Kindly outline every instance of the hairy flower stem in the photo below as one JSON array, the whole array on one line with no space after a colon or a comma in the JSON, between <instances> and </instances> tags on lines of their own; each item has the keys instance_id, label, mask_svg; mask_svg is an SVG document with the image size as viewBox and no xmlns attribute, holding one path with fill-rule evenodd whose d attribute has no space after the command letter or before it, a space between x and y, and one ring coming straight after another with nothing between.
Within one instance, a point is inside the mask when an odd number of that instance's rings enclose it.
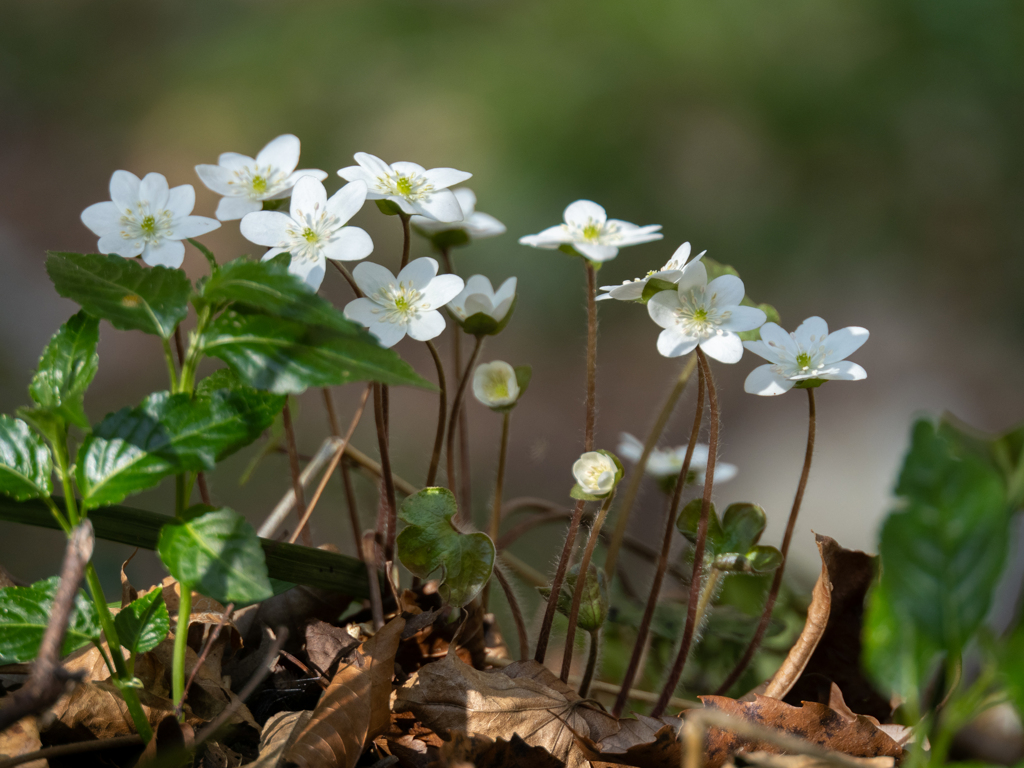
<instances>
[{"instance_id":1,"label":"hairy flower stem","mask_svg":"<svg viewBox=\"0 0 1024 768\"><path fill-rule=\"evenodd\" d=\"M357 297L363 297L363 294L357 283L355 282L354 278L347 268L337 261L333 260L328 260L328 263L332 264L342 275L354 292Z\"/></svg>"},{"instance_id":2,"label":"hairy flower stem","mask_svg":"<svg viewBox=\"0 0 1024 768\"><path fill-rule=\"evenodd\" d=\"M191 586L184 584L179 584L180 590L180 599L176 624L173 651L172 688L172 695L175 707L179 714L179 722L184 722L184 714L182 710L182 706L185 687L185 677L184 677L187 646L188 629L191 613Z\"/></svg>"},{"instance_id":3,"label":"hairy flower stem","mask_svg":"<svg viewBox=\"0 0 1024 768\"><path fill-rule=\"evenodd\" d=\"M702 350L698 347L696 352L708 394L710 415L709 453L705 474L704 490L696 540L694 547L694 560L687 611L687 618L681 644L668 678L651 713L654 718L663 713L679 681L691 647L696 628L697 611L702 583L704 557L719 436L719 409L716 389L707 359Z\"/></svg>"},{"instance_id":4,"label":"hairy flower stem","mask_svg":"<svg viewBox=\"0 0 1024 768\"><path fill-rule=\"evenodd\" d=\"M581 560L575 584L568 620L567 638L564 651L560 678L565 683L568 679L574 648L574 642L583 592L587 581L588 571L600 533L615 495L614 489L604 501L593 525ZM553 592L549 602L553 599L558 601Z\"/></svg>"},{"instance_id":5,"label":"hairy flower stem","mask_svg":"<svg viewBox=\"0 0 1024 768\"><path fill-rule=\"evenodd\" d=\"M436 434L431 458L428 470L425 486L429 487L434 486L441 454L444 442L447 412L447 394L446 379L442 362L436 346L429 339L426 344L433 358L437 372L439 391L439 410Z\"/></svg>"},{"instance_id":6,"label":"hairy flower stem","mask_svg":"<svg viewBox=\"0 0 1024 768\"><path fill-rule=\"evenodd\" d=\"M393 562L394 556L397 522L397 506L394 482L392 476L389 449L389 440L387 422L387 397L386 386L379 383L373 383L373 390L375 418L382 470L381 475L383 492L380 506L378 512L377 533L383 544L384 562ZM385 563L378 563L378 567L383 567Z\"/></svg>"},{"instance_id":7,"label":"hairy flower stem","mask_svg":"<svg viewBox=\"0 0 1024 768\"><path fill-rule=\"evenodd\" d=\"M589 649L587 665L578 690L579 695L585 699L588 694L595 674L600 651L601 630L597 629L589 633Z\"/></svg>"},{"instance_id":8,"label":"hairy flower stem","mask_svg":"<svg viewBox=\"0 0 1024 768\"><path fill-rule=\"evenodd\" d=\"M708 576L702 588L700 597L698 601L695 624L699 632L708 609L717 591L724 572L712 566L709 570Z\"/></svg>"},{"instance_id":9,"label":"hairy flower stem","mask_svg":"<svg viewBox=\"0 0 1024 768\"><path fill-rule=\"evenodd\" d=\"M609 581L613 578L618 557L627 528L630 515L642 481L644 477L647 462L666 426L680 397L684 391L697 365L696 355L692 355L676 380L657 417L645 441L641 456L634 468L623 496L615 526L609 541L604 568Z\"/></svg>"},{"instance_id":10,"label":"hairy flower stem","mask_svg":"<svg viewBox=\"0 0 1024 768\"><path fill-rule=\"evenodd\" d=\"M529 646L527 632L521 609L510 584L499 566L496 562L494 569L494 575L505 593L516 628L517 633L521 660L526 660Z\"/></svg>"},{"instance_id":11,"label":"hairy flower stem","mask_svg":"<svg viewBox=\"0 0 1024 768\"><path fill-rule=\"evenodd\" d=\"M452 485L453 481L449 480L452 492L457 496L460 508L468 508L471 502L470 495L470 467L468 433L468 420L464 401L458 417L458 443L459 475L458 490ZM458 329L453 329L452 340L453 368L457 377L462 369L461 334ZM447 274L456 274L453 258L450 253L450 249L446 247L441 249L441 254Z\"/></svg>"},{"instance_id":12,"label":"hairy flower stem","mask_svg":"<svg viewBox=\"0 0 1024 768\"><path fill-rule=\"evenodd\" d=\"M594 440L594 427L596 416L596 369L597 335L596 273L592 263L584 258L587 277L588 338L587 345L587 383L585 437L584 453L593 450ZM559 595L572 554L581 519L585 506L585 501L578 500L571 519L570 524L552 583L550 595L543 618L534 659L543 664L549 640Z\"/></svg>"},{"instance_id":13,"label":"hairy flower stem","mask_svg":"<svg viewBox=\"0 0 1024 768\"><path fill-rule=\"evenodd\" d=\"M282 416L288 454L292 486L295 497L295 510L300 521L306 517L306 506L303 488L300 477L301 473L294 429L291 414L289 401L287 397L282 411ZM307 546L312 546L312 539L309 531L303 528L303 543Z\"/></svg>"},{"instance_id":14,"label":"hairy flower stem","mask_svg":"<svg viewBox=\"0 0 1024 768\"><path fill-rule=\"evenodd\" d=\"M455 488L455 438L459 416L467 385L481 351L485 337L481 335L476 337L476 342L469 361L464 371L461 375L456 393L452 403L448 426L447 445L447 466L448 484L450 488ZM471 522L470 499L463 499L458 512L457 519L461 524L466 525Z\"/></svg>"},{"instance_id":15,"label":"hairy flower stem","mask_svg":"<svg viewBox=\"0 0 1024 768\"><path fill-rule=\"evenodd\" d=\"M503 416L497 471L489 530L491 541L497 543L500 533L501 511L504 479L507 457L511 411L506 411ZM486 613L489 603L490 583L485 586L482 595L482 606Z\"/></svg>"},{"instance_id":16,"label":"hairy flower stem","mask_svg":"<svg viewBox=\"0 0 1024 768\"><path fill-rule=\"evenodd\" d=\"M702 369L698 376L698 388L695 414L685 457L674 487L670 502L666 510L665 524L661 549L650 592L622 685L612 710L614 716L619 717L625 705L634 681L639 671L663 580L667 569L672 539L681 498L681 493L688 475L694 449L698 439L703 415L703 403L706 388Z\"/></svg>"},{"instance_id":17,"label":"hairy flower stem","mask_svg":"<svg viewBox=\"0 0 1024 768\"><path fill-rule=\"evenodd\" d=\"M781 547L782 563L775 572L762 615L754 636L740 660L716 693L720 696L735 683L746 669L759 647L766 632L781 585L789 548L807 484L812 461L816 431L816 407L813 387L808 389L809 416L808 421L808 434L803 467Z\"/></svg>"},{"instance_id":18,"label":"hairy flower stem","mask_svg":"<svg viewBox=\"0 0 1024 768\"><path fill-rule=\"evenodd\" d=\"M410 223L411 215L404 212L399 212L399 216L401 220L403 228L403 246L401 262L401 268L405 267L409 261L411 245L411 232Z\"/></svg>"}]
</instances>

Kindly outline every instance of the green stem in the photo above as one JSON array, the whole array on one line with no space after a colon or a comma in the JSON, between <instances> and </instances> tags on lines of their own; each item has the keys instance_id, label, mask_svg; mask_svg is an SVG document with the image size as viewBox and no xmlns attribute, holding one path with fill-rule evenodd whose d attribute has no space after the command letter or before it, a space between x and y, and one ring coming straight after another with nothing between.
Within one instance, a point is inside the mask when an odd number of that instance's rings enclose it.
<instances>
[{"instance_id":1,"label":"green stem","mask_svg":"<svg viewBox=\"0 0 1024 768\"><path fill-rule=\"evenodd\" d=\"M174 393L177 389L177 374L174 362L172 349L168 339L162 339L165 361L167 366L170 384L170 391Z\"/></svg>"},{"instance_id":2,"label":"green stem","mask_svg":"<svg viewBox=\"0 0 1024 768\"><path fill-rule=\"evenodd\" d=\"M181 370L177 391L190 394L194 391L196 369L202 356L202 345L200 341L212 314L210 306L206 306L198 314L197 326L195 332L194 341L190 346Z\"/></svg>"},{"instance_id":3,"label":"green stem","mask_svg":"<svg viewBox=\"0 0 1024 768\"><path fill-rule=\"evenodd\" d=\"M73 529L63 514L53 501L51 497L47 495L42 497L53 516L66 535L70 536Z\"/></svg>"},{"instance_id":4,"label":"green stem","mask_svg":"<svg viewBox=\"0 0 1024 768\"><path fill-rule=\"evenodd\" d=\"M447 392L446 379L442 362L436 346L428 340L426 344L433 358L437 372L439 392L439 412L434 444L426 480L426 487L434 486L443 447L447 415Z\"/></svg>"},{"instance_id":5,"label":"green stem","mask_svg":"<svg viewBox=\"0 0 1024 768\"><path fill-rule=\"evenodd\" d=\"M91 562L86 569L86 581L98 614L99 621L108 646L118 681L122 683L118 688L127 706L133 722L139 735L147 742L153 737L152 729L142 707L135 689L126 685L132 679L125 663L124 655L117 635L113 617L109 611L99 578L94 566Z\"/></svg>"},{"instance_id":6,"label":"green stem","mask_svg":"<svg viewBox=\"0 0 1024 768\"><path fill-rule=\"evenodd\" d=\"M185 473L175 475L175 514L180 519L184 519L184 513L188 506L188 500L190 495L188 492L188 480Z\"/></svg>"},{"instance_id":7,"label":"green stem","mask_svg":"<svg viewBox=\"0 0 1024 768\"><path fill-rule=\"evenodd\" d=\"M716 592L724 572L712 566L706 581L704 583L697 606L695 625L698 632L710 604Z\"/></svg>"},{"instance_id":8,"label":"green stem","mask_svg":"<svg viewBox=\"0 0 1024 768\"><path fill-rule=\"evenodd\" d=\"M696 355L692 355L680 373L645 441L641 456L634 467L620 505L615 526L609 541L604 569L609 581L612 579L620 550L625 535L631 512L644 476L647 462L663 432L680 397L684 391L697 365Z\"/></svg>"},{"instance_id":9,"label":"green stem","mask_svg":"<svg viewBox=\"0 0 1024 768\"><path fill-rule=\"evenodd\" d=\"M67 518L72 528L78 525L80 521L77 505L76 496L70 473L68 452L66 445L66 428L60 440L52 444L57 464L58 472L62 485L64 493L65 508L67 513Z\"/></svg>"},{"instance_id":10,"label":"green stem","mask_svg":"<svg viewBox=\"0 0 1024 768\"><path fill-rule=\"evenodd\" d=\"M172 695L175 706L178 711L182 711L185 682L185 666L189 623L191 612L191 585L180 584L180 599L174 639L172 678ZM179 717L179 722L184 722L184 712Z\"/></svg>"},{"instance_id":11,"label":"green stem","mask_svg":"<svg viewBox=\"0 0 1024 768\"><path fill-rule=\"evenodd\" d=\"M601 630L598 629L590 632L589 649L587 665L578 690L580 696L586 699L596 671L600 648Z\"/></svg>"}]
</instances>

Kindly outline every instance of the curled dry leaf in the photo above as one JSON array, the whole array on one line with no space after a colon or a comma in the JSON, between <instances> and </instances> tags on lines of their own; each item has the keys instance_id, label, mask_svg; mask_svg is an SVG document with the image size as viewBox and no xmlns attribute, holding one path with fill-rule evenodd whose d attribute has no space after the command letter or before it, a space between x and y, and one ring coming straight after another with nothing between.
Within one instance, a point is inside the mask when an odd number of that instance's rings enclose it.
<instances>
[{"instance_id":1,"label":"curled dry leaf","mask_svg":"<svg viewBox=\"0 0 1024 768\"><path fill-rule=\"evenodd\" d=\"M831 750L858 757L872 757L887 756L899 759L903 749L867 717L859 716L850 721L824 704L805 701L801 707L795 707L773 698L756 695L754 701L741 701L719 696L702 696L705 707L719 710L806 740ZM734 733L711 727L708 734L704 768L720 768L735 752L756 750L779 753L779 749L773 745L744 738Z\"/></svg>"},{"instance_id":2,"label":"curled dry leaf","mask_svg":"<svg viewBox=\"0 0 1024 768\"><path fill-rule=\"evenodd\" d=\"M328 676L332 676L336 671L337 665L340 660L360 643L344 628L316 619L311 619L304 628L304 649L309 660L316 669Z\"/></svg>"},{"instance_id":3,"label":"curled dry leaf","mask_svg":"<svg viewBox=\"0 0 1024 768\"><path fill-rule=\"evenodd\" d=\"M844 549L832 538L816 534L816 541L822 561L822 570L815 587L805 627L783 664L768 685L764 695L784 700L795 706L804 701L828 702L831 683L837 683L853 712L885 720L890 716L892 710L888 700L876 691L861 670L861 630L865 597L877 574L877 558L858 551Z\"/></svg>"},{"instance_id":4,"label":"curled dry leaf","mask_svg":"<svg viewBox=\"0 0 1024 768\"><path fill-rule=\"evenodd\" d=\"M392 713L390 727L388 731L374 740L377 747L385 754L397 757L401 768L433 768L440 758L439 748L446 743L438 735L418 721L410 711L400 713Z\"/></svg>"},{"instance_id":5,"label":"curled dry leaf","mask_svg":"<svg viewBox=\"0 0 1024 768\"><path fill-rule=\"evenodd\" d=\"M543 666L533 661L515 663L501 671L483 672L467 665L454 654L449 654L443 660L423 666L398 691L394 707L395 712L412 712L423 725L446 737L462 732L482 735L497 739L506 739L517 733L529 746L543 748L571 768L583 768L589 761L575 742L577 734L598 741L617 729L616 720L590 702L584 700Z\"/></svg>"},{"instance_id":6,"label":"curled dry leaf","mask_svg":"<svg viewBox=\"0 0 1024 768\"><path fill-rule=\"evenodd\" d=\"M258 758L244 768L277 768L286 749L294 742L294 738L305 726L313 715L312 711L286 712L275 713L264 725L260 740Z\"/></svg>"},{"instance_id":7,"label":"curled dry leaf","mask_svg":"<svg viewBox=\"0 0 1024 768\"><path fill-rule=\"evenodd\" d=\"M0 732L0 760L17 757L39 750L42 746L36 716L30 716L22 719ZM21 764L26 768L47 768L48 762L44 759L40 759Z\"/></svg>"},{"instance_id":8,"label":"curled dry leaf","mask_svg":"<svg viewBox=\"0 0 1024 768\"><path fill-rule=\"evenodd\" d=\"M396 617L352 654L349 664L339 669L321 698L309 721L298 734L285 755L287 761L295 763L302 768L326 768L335 766L353 768L365 748L375 737L388 729L391 718L389 703L394 672L394 660L405 621Z\"/></svg>"},{"instance_id":9,"label":"curled dry leaf","mask_svg":"<svg viewBox=\"0 0 1024 768\"><path fill-rule=\"evenodd\" d=\"M553 756L544 748L530 745L517 735L513 735L509 740L499 739L492 739L486 736L457 732L452 734L452 739L441 746L436 765L440 768L464 768L469 765L478 768L561 768L565 764Z\"/></svg>"},{"instance_id":10,"label":"curled dry leaf","mask_svg":"<svg viewBox=\"0 0 1024 768\"><path fill-rule=\"evenodd\" d=\"M678 768L682 760L682 748L678 736L683 721L679 718L671 717L654 718L643 716L619 720L619 730L607 736L599 742L578 737L579 746L591 761L649 768Z\"/></svg>"}]
</instances>

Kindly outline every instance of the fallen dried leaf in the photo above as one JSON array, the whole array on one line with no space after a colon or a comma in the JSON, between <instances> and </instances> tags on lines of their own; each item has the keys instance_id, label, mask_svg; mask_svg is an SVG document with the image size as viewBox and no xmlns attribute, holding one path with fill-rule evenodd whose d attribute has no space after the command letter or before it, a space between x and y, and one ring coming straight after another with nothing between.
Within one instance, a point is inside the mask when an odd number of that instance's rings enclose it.
<instances>
[{"instance_id":1,"label":"fallen dried leaf","mask_svg":"<svg viewBox=\"0 0 1024 768\"><path fill-rule=\"evenodd\" d=\"M305 641L305 650L309 660L315 668L326 676L331 677L335 672L339 659L360 644L358 640L353 637L347 630L317 619L311 619L304 629Z\"/></svg>"},{"instance_id":2,"label":"fallen dried leaf","mask_svg":"<svg viewBox=\"0 0 1024 768\"><path fill-rule=\"evenodd\" d=\"M139 551L137 547L134 552L123 562L120 570L121 590L121 607L123 608L138 598L138 592L131 584L126 574L125 569Z\"/></svg>"},{"instance_id":3,"label":"fallen dried leaf","mask_svg":"<svg viewBox=\"0 0 1024 768\"><path fill-rule=\"evenodd\" d=\"M850 721L824 704L806 701L801 707L795 707L773 698L757 695L752 703L719 696L700 696L706 708L716 709L806 740L831 750L858 757L888 756L898 758L902 755L902 748L867 717L857 716L856 720ZM708 734L704 768L719 768L734 752L758 750L779 753L779 748L765 742L748 740L734 733L711 727Z\"/></svg>"},{"instance_id":4,"label":"fallen dried leaf","mask_svg":"<svg viewBox=\"0 0 1024 768\"><path fill-rule=\"evenodd\" d=\"M286 749L294 742L294 738L308 723L312 715L312 711L301 711L297 712L280 712L271 717L264 725L260 740L258 759L248 764L245 768L277 768Z\"/></svg>"},{"instance_id":5,"label":"fallen dried leaf","mask_svg":"<svg viewBox=\"0 0 1024 768\"><path fill-rule=\"evenodd\" d=\"M375 745L385 754L397 756L400 768L429 768L437 763L439 756L439 748L445 744L444 740L416 719L410 711L400 713L392 713L390 726L388 731L374 740Z\"/></svg>"},{"instance_id":6,"label":"fallen dried leaf","mask_svg":"<svg viewBox=\"0 0 1024 768\"><path fill-rule=\"evenodd\" d=\"M22 719L0 732L0 760L17 757L39 750L41 746L39 731L36 716L30 716ZM22 764L26 768L47 768L48 762L44 759L38 759Z\"/></svg>"},{"instance_id":7,"label":"fallen dried leaf","mask_svg":"<svg viewBox=\"0 0 1024 768\"><path fill-rule=\"evenodd\" d=\"M513 735L510 740L499 739L495 740L486 736L456 732L452 734L452 739L441 746L437 763L438 768L463 768L468 765L477 768L562 768L565 764L553 756L543 747L531 746L517 735Z\"/></svg>"},{"instance_id":8,"label":"fallen dried leaf","mask_svg":"<svg viewBox=\"0 0 1024 768\"><path fill-rule=\"evenodd\" d=\"M765 752L757 751L734 756L733 760L726 764L725 768L744 768L751 765L757 768L834 768L833 764L820 758L807 755L782 755ZM851 758L866 768L893 768L895 761L893 757L877 757L873 758Z\"/></svg>"},{"instance_id":9,"label":"fallen dried leaf","mask_svg":"<svg viewBox=\"0 0 1024 768\"><path fill-rule=\"evenodd\" d=\"M388 729L391 720L389 703L394 672L394 660L405 621L396 617L352 654L351 662L339 670L324 693L311 718L286 753L286 759L304 768L332 768L336 766L353 767L369 742Z\"/></svg>"}]
</instances>

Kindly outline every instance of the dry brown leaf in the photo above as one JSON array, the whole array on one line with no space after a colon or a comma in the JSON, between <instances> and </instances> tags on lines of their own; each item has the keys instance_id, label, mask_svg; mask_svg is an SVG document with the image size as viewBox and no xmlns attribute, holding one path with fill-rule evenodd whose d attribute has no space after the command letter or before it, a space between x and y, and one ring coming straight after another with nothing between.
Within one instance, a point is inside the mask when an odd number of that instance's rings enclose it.
<instances>
[{"instance_id":1,"label":"dry brown leaf","mask_svg":"<svg viewBox=\"0 0 1024 768\"><path fill-rule=\"evenodd\" d=\"M640 715L635 718L619 720L619 730L607 736L599 742L582 738L578 739L581 749L591 761L649 768L678 768L682 759L682 747L678 737L683 720L674 717L654 718Z\"/></svg>"},{"instance_id":2,"label":"dry brown leaf","mask_svg":"<svg viewBox=\"0 0 1024 768\"><path fill-rule=\"evenodd\" d=\"M123 608L138 598L138 592L131 584L127 576L125 568L139 552L137 547L132 554L123 562L120 570L121 590L121 607Z\"/></svg>"},{"instance_id":3,"label":"dry brown leaf","mask_svg":"<svg viewBox=\"0 0 1024 768\"><path fill-rule=\"evenodd\" d=\"M439 758L439 748L445 744L444 740L417 720L411 712L392 713L389 731L373 740L375 744L384 754L397 756L400 768L428 768L436 763Z\"/></svg>"},{"instance_id":4,"label":"dry brown leaf","mask_svg":"<svg viewBox=\"0 0 1024 768\"><path fill-rule=\"evenodd\" d=\"M807 755L782 755L757 751L735 756L732 761L726 764L725 768L743 768L748 765L756 768L834 768L834 764L820 758ZM893 757L877 757L873 758L850 758L867 768L893 768L895 761Z\"/></svg>"},{"instance_id":5,"label":"dry brown leaf","mask_svg":"<svg viewBox=\"0 0 1024 768\"><path fill-rule=\"evenodd\" d=\"M226 607L217 601L193 591L189 627L189 645L199 652L206 633L215 626L222 623L226 625L218 637L218 644L224 645L227 640L235 650L243 646L241 632L231 619L225 621ZM175 627L180 603L180 584L172 577L166 577L159 586L163 591L163 597L171 618L171 628ZM138 594L144 596L157 586Z\"/></svg>"},{"instance_id":6,"label":"dry brown leaf","mask_svg":"<svg viewBox=\"0 0 1024 768\"><path fill-rule=\"evenodd\" d=\"M565 764L553 756L543 747L531 746L517 735L513 735L510 740L499 739L495 740L483 735L460 733L452 733L452 740L443 744L439 751L438 768L462 768L469 766L476 768L562 768Z\"/></svg>"},{"instance_id":7,"label":"dry brown leaf","mask_svg":"<svg viewBox=\"0 0 1024 768\"><path fill-rule=\"evenodd\" d=\"M0 760L22 756L41 749L41 743L36 716L30 716L22 719L0 732ZM44 759L38 759L22 764L26 768L47 768L48 762Z\"/></svg>"},{"instance_id":8,"label":"dry brown leaf","mask_svg":"<svg viewBox=\"0 0 1024 768\"><path fill-rule=\"evenodd\" d=\"M306 655L315 668L328 677L332 676L336 670L336 666L340 659L359 644L358 640L351 635L347 630L317 619L311 619L304 629Z\"/></svg>"},{"instance_id":9,"label":"dry brown leaf","mask_svg":"<svg viewBox=\"0 0 1024 768\"><path fill-rule=\"evenodd\" d=\"M741 701L719 696L702 696L706 708L716 709L806 740L831 750L858 757L888 756L898 758L902 755L902 748L867 717L857 716L856 720L850 721L824 704L806 702L800 707L794 707L771 697L757 696L753 702ZM759 750L774 753L780 753L779 748L764 742L745 739L732 732L709 728L704 768L719 768L734 752Z\"/></svg>"},{"instance_id":10,"label":"dry brown leaf","mask_svg":"<svg viewBox=\"0 0 1024 768\"><path fill-rule=\"evenodd\" d=\"M581 768L587 764L587 759L576 744L575 734L598 740L617 729L614 718L581 698L543 666L535 662L518 662L500 671L482 672L464 663L453 653L441 660L424 666L399 689L394 706L396 712L410 711L427 727L444 736L460 732L474 733L500 739L517 734L530 746L541 747L572 768Z\"/></svg>"},{"instance_id":11,"label":"dry brown leaf","mask_svg":"<svg viewBox=\"0 0 1024 768\"><path fill-rule=\"evenodd\" d=\"M375 737L388 729L391 719L389 703L394 672L394 660L405 621L399 617L391 621L353 653L349 664L338 671L320 700L309 721L286 752L286 759L304 768L333 768L337 766L353 768L365 748Z\"/></svg>"},{"instance_id":12,"label":"dry brown leaf","mask_svg":"<svg viewBox=\"0 0 1024 768\"><path fill-rule=\"evenodd\" d=\"M259 744L259 757L254 761L248 764L245 768L277 768L287 747L294 742L294 738L305 726L313 715L312 711L300 711L296 712L280 712L272 716L264 725Z\"/></svg>"}]
</instances>

